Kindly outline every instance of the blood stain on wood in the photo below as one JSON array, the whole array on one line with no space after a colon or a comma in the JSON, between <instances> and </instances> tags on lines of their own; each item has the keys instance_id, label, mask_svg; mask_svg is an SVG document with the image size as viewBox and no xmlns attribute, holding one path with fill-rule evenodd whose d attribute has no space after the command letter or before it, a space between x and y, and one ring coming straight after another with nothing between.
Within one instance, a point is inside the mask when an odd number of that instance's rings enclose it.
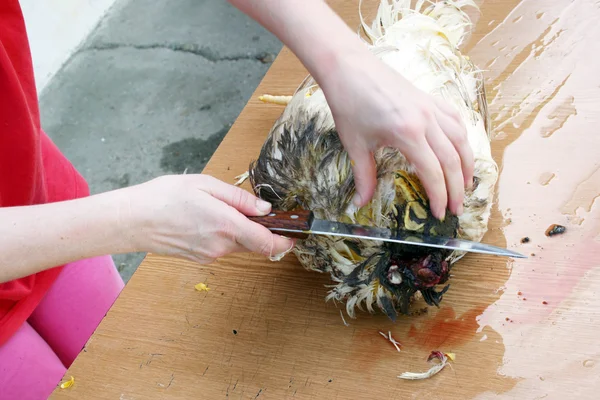
<instances>
[{"instance_id":1,"label":"blood stain on wood","mask_svg":"<svg viewBox=\"0 0 600 400\"><path fill-rule=\"evenodd\" d=\"M408 333L408 337L411 338L416 345L424 349L432 349L453 347L467 342L475 335L479 325L476 318L485 310L486 306L482 305L473 308L464 313L458 318L453 308L448 306L441 308L433 318L425 321L422 325L418 326L412 324Z\"/></svg>"}]
</instances>

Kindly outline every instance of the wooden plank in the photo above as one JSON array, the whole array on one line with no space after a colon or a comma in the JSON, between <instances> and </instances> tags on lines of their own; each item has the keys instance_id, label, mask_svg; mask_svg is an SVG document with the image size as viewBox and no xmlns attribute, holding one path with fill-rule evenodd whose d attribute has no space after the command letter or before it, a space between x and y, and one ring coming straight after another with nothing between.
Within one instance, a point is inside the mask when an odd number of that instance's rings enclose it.
<instances>
[{"instance_id":1,"label":"wooden plank","mask_svg":"<svg viewBox=\"0 0 600 400\"><path fill-rule=\"evenodd\" d=\"M76 377L73 387L55 392L52 399L110 399L215 398L258 399L312 398L339 399L369 398L398 399L410 397L443 399L470 398L596 398L600 343L596 338L599 326L600 288L600 208L595 200L600 196L600 180L598 118L600 67L598 38L600 10L592 1L566 2L496 0L483 3L475 33L466 48L475 62L487 71L488 96L494 125L493 155L502 167L489 233L483 241L532 254L528 260L513 260L470 254L455 266L451 286L440 309L430 309L426 315L401 319L394 325L385 316L360 314L345 327L335 304L324 302L329 277L303 270L292 255L275 264L253 255L234 255L207 267L171 258L148 256L66 375ZM266 134L282 108L257 101L259 94L291 94L306 72L294 56L284 49L204 171L231 183L257 155ZM434 349L457 353L456 362L431 380L411 382L395 378L402 372L427 370L426 356ZM357 26L357 0L330 2L353 28ZM547 238L543 232L553 222L567 226L566 234ZM388 332L405 345L400 353L377 332ZM205 281L211 291L196 292L193 285Z\"/></svg>"}]
</instances>

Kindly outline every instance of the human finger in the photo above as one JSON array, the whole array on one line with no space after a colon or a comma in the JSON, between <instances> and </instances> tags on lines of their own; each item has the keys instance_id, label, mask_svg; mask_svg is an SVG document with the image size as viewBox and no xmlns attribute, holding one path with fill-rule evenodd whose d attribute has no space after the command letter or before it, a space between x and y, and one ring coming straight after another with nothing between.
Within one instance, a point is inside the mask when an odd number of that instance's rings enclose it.
<instances>
[{"instance_id":1,"label":"human finger","mask_svg":"<svg viewBox=\"0 0 600 400\"><path fill-rule=\"evenodd\" d=\"M236 209L243 214L247 216L260 216L265 215L270 212L272 207L270 203L260 199L244 189L226 183L220 180L210 177L205 177L203 184L201 185L201 189L212 196L221 201Z\"/></svg>"},{"instance_id":2,"label":"human finger","mask_svg":"<svg viewBox=\"0 0 600 400\"><path fill-rule=\"evenodd\" d=\"M348 155L350 156L356 191L352 202L358 207L361 207L367 204L371 199L374 194L377 183L376 170L376 165L373 153L368 149L356 144L350 144L347 148Z\"/></svg>"},{"instance_id":3,"label":"human finger","mask_svg":"<svg viewBox=\"0 0 600 400\"><path fill-rule=\"evenodd\" d=\"M436 112L436 118L442 130L450 140L458 152L461 159L464 180L464 184L468 189L472 186L474 170L474 158L473 151L468 140L467 130L464 122L457 110L447 102L439 98L433 98L438 109Z\"/></svg>"},{"instance_id":4,"label":"human finger","mask_svg":"<svg viewBox=\"0 0 600 400\"><path fill-rule=\"evenodd\" d=\"M252 252L263 255L270 258L277 257L290 251L295 246L295 241L289 238L275 234L265 227L242 216L236 218L234 222L236 226L235 242Z\"/></svg>"},{"instance_id":5,"label":"human finger","mask_svg":"<svg viewBox=\"0 0 600 400\"><path fill-rule=\"evenodd\" d=\"M430 207L432 213L436 218L441 219L445 216L445 212L447 205L447 191L443 171L436 155L431 148L426 139L423 137L411 146L406 146L402 143L396 146L406 157L409 162L413 164L420 181L424 188L429 199Z\"/></svg>"},{"instance_id":6,"label":"human finger","mask_svg":"<svg viewBox=\"0 0 600 400\"><path fill-rule=\"evenodd\" d=\"M473 151L468 140L467 130L462 119L457 120L446 113L438 111L436 114L436 118L441 129L448 138L460 156L461 162L461 166L464 179L464 186L468 188L472 186L474 170L474 158Z\"/></svg>"},{"instance_id":7,"label":"human finger","mask_svg":"<svg viewBox=\"0 0 600 400\"><path fill-rule=\"evenodd\" d=\"M427 137L427 141L438 159L444 175L445 184L448 196L448 207L453 214L457 215L461 215L463 211L464 189L464 179L461 167L461 159L456 149L437 123L433 122L428 128Z\"/></svg>"}]
</instances>

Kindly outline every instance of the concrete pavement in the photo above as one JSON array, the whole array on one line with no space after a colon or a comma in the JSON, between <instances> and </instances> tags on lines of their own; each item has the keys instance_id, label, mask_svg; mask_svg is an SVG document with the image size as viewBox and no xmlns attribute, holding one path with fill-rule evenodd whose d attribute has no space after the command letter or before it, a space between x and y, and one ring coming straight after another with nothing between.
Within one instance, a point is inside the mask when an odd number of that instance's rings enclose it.
<instances>
[{"instance_id":1,"label":"concrete pavement","mask_svg":"<svg viewBox=\"0 0 600 400\"><path fill-rule=\"evenodd\" d=\"M89 182L92 192L96 193L136 184L166 173L200 172L240 112L281 48L281 43L271 34L224 0L185 0L169 1L117 0L110 12L48 84L41 96L42 125L46 131ZM128 281L145 254L114 255L122 277Z\"/></svg>"}]
</instances>

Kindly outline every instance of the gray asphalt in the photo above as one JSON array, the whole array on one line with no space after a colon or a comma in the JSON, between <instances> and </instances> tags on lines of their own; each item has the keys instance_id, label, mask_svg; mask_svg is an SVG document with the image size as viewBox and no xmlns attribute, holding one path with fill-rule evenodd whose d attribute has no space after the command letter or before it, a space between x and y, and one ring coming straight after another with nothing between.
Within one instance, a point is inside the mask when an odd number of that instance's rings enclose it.
<instances>
[{"instance_id":1,"label":"gray asphalt","mask_svg":"<svg viewBox=\"0 0 600 400\"><path fill-rule=\"evenodd\" d=\"M130 186L167 173L201 172L207 162L265 74L282 45L273 35L224 0L186 0L168 1L118 0L115 5L39 96L43 128L85 177L94 193ZM146 254L135 253L113 256L123 278L127 282Z\"/></svg>"}]
</instances>

